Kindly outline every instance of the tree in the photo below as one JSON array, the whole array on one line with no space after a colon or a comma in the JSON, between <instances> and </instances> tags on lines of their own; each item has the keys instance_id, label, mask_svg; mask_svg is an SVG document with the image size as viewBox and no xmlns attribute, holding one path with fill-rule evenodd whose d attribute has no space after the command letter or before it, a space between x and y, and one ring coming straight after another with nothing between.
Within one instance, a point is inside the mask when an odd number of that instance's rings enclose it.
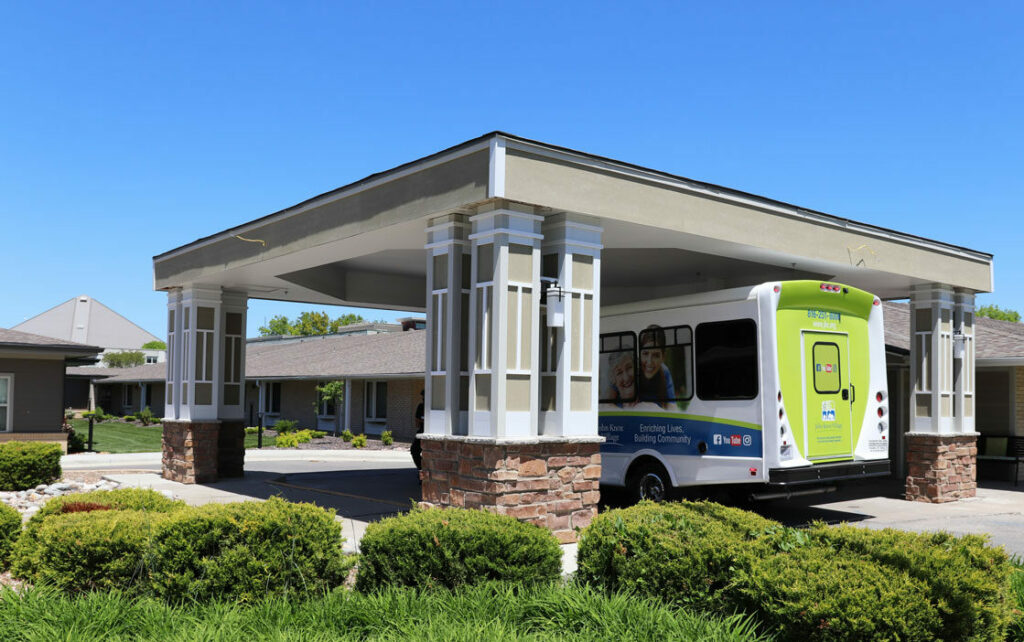
<instances>
[{"instance_id":1,"label":"tree","mask_svg":"<svg viewBox=\"0 0 1024 642\"><path fill-rule=\"evenodd\" d=\"M986 317L998 320L1016 322L1021 322L1021 314L1015 310L1009 309L1001 309L998 305L991 304L982 306L977 309L977 316Z\"/></svg>"},{"instance_id":2,"label":"tree","mask_svg":"<svg viewBox=\"0 0 1024 642\"><path fill-rule=\"evenodd\" d=\"M145 362L145 355L140 351L125 351L121 352L109 352L103 354L103 361L106 366L114 368L124 368L133 367L141 365Z\"/></svg>"},{"instance_id":3,"label":"tree","mask_svg":"<svg viewBox=\"0 0 1024 642\"><path fill-rule=\"evenodd\" d=\"M344 326L366 321L362 316L352 313L346 314L333 319L324 311L319 312L307 311L301 313L293 322L287 316L279 315L272 318L266 325L259 328L260 336L287 335L296 335L307 336L328 334L337 332Z\"/></svg>"},{"instance_id":4,"label":"tree","mask_svg":"<svg viewBox=\"0 0 1024 642\"><path fill-rule=\"evenodd\" d=\"M334 405L334 435L337 436L340 432L340 418L342 413L341 409L345 396L345 386L344 381L330 381L316 388L322 400L331 401Z\"/></svg>"},{"instance_id":5,"label":"tree","mask_svg":"<svg viewBox=\"0 0 1024 642\"><path fill-rule=\"evenodd\" d=\"M167 350L166 342L159 340L155 340L146 343L141 347L142 349L159 350Z\"/></svg>"}]
</instances>

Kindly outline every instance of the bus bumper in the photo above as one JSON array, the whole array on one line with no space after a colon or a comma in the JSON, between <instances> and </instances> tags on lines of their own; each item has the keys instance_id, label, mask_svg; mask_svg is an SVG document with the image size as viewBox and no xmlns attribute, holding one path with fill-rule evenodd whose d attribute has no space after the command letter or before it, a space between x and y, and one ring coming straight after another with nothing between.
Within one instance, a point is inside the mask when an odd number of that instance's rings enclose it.
<instances>
[{"instance_id":1,"label":"bus bumper","mask_svg":"<svg viewBox=\"0 0 1024 642\"><path fill-rule=\"evenodd\" d=\"M891 475L890 459L880 460L841 462L824 464L795 468L775 468L769 470L768 485L787 486L872 477L879 477Z\"/></svg>"}]
</instances>

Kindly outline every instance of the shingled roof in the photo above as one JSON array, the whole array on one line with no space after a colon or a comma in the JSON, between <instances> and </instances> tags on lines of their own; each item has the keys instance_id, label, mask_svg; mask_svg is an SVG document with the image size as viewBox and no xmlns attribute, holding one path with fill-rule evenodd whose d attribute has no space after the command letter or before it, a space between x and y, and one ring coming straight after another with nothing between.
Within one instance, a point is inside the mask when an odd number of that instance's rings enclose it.
<instances>
[{"instance_id":1,"label":"shingled roof","mask_svg":"<svg viewBox=\"0 0 1024 642\"><path fill-rule=\"evenodd\" d=\"M1024 359L1024 323L995 320L985 317L975 317L975 331L976 361L982 361ZM883 311L885 330L886 346L908 352L910 347L910 311L908 303L886 302Z\"/></svg>"},{"instance_id":2,"label":"shingled roof","mask_svg":"<svg viewBox=\"0 0 1024 642\"><path fill-rule=\"evenodd\" d=\"M99 353L102 349L98 347L75 342L15 330L0 328L0 347L6 348L39 350L68 352L77 355L85 355Z\"/></svg>"},{"instance_id":3,"label":"shingled roof","mask_svg":"<svg viewBox=\"0 0 1024 642\"><path fill-rule=\"evenodd\" d=\"M425 331L404 331L370 335L318 336L280 342L256 342L247 344L245 378L254 380L267 379L321 379L414 377L423 376L425 364ZM150 382L166 380L166 363L156 363L130 368L70 368L67 374L101 379L103 383Z\"/></svg>"}]
</instances>

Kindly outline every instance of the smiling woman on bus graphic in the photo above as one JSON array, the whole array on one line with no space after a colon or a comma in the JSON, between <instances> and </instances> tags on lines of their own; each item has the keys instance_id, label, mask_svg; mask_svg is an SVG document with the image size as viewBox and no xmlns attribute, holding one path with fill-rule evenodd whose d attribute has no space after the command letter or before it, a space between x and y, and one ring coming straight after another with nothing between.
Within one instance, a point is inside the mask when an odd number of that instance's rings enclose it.
<instances>
[{"instance_id":1,"label":"smiling woman on bus graphic","mask_svg":"<svg viewBox=\"0 0 1024 642\"><path fill-rule=\"evenodd\" d=\"M637 401L634 358L631 351L610 352L607 356L607 369L610 388L607 401L621 407L635 405Z\"/></svg>"},{"instance_id":2,"label":"smiling woman on bus graphic","mask_svg":"<svg viewBox=\"0 0 1024 642\"><path fill-rule=\"evenodd\" d=\"M640 383L638 400L642 402L651 402L656 403L665 409L675 409L675 404L669 401L675 398L675 389L671 373L668 367L664 362L666 341L665 331L659 325L650 325L641 333L640 366L642 376Z\"/></svg>"}]
</instances>

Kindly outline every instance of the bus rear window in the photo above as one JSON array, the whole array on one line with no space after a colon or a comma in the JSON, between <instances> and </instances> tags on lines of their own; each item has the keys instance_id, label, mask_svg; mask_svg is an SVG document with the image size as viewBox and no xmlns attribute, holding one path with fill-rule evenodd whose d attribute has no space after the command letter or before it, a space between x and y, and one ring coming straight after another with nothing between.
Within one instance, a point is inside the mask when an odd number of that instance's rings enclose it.
<instances>
[{"instance_id":1,"label":"bus rear window","mask_svg":"<svg viewBox=\"0 0 1024 642\"><path fill-rule=\"evenodd\" d=\"M758 396L758 367L756 325L752 318L728 321L703 323L696 326L695 339L696 388L698 397L703 400L729 400L752 399Z\"/></svg>"}]
</instances>

